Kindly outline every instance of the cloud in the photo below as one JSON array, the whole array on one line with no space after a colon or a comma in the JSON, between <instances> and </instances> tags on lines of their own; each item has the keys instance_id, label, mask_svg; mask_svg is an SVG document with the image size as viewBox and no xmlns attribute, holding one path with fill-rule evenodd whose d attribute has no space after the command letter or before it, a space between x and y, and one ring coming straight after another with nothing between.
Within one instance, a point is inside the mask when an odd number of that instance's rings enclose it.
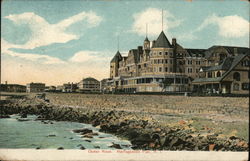
<instances>
[{"instance_id":1,"label":"cloud","mask_svg":"<svg viewBox=\"0 0 250 161\"><path fill-rule=\"evenodd\" d=\"M148 24L148 35L153 36L159 35L159 34L162 29L162 10L155 8L149 8L139 13L134 14L133 16L134 20L131 31L138 34L139 35L145 35L146 33L146 24ZM176 19L176 17L166 10L163 10L164 19L163 22L163 29L166 33L170 29L178 26L181 24L181 20Z\"/></svg>"},{"instance_id":2,"label":"cloud","mask_svg":"<svg viewBox=\"0 0 250 161\"><path fill-rule=\"evenodd\" d=\"M27 60L32 61L36 63L47 64L62 64L66 63L62 60L58 58L49 56L47 55L43 55L32 53L20 53L12 51L11 48L15 48L16 45L14 44L12 44L3 39L1 39L1 49L3 54L5 54L9 55L13 57L21 58Z\"/></svg>"},{"instance_id":3,"label":"cloud","mask_svg":"<svg viewBox=\"0 0 250 161\"><path fill-rule=\"evenodd\" d=\"M68 82L78 82L84 77L88 77L90 76L100 80L109 76L109 62L111 58L107 56L107 52L95 51L80 51L75 53L73 57L63 63L56 64L37 63L36 57L32 53L32 56L28 58L27 55L21 56L22 54L13 57L9 54L4 54L2 64L3 69L1 73L2 77L2 81L7 81L11 83L25 84L31 82L43 82L47 85L61 85ZM44 57L48 62L51 58ZM53 61L53 59L50 60Z\"/></svg>"},{"instance_id":4,"label":"cloud","mask_svg":"<svg viewBox=\"0 0 250 161\"><path fill-rule=\"evenodd\" d=\"M80 51L76 53L69 59L71 62L76 62L80 63L83 62L92 61L97 58L96 57L96 56L92 54L97 54L97 52L93 51Z\"/></svg>"},{"instance_id":5,"label":"cloud","mask_svg":"<svg viewBox=\"0 0 250 161\"><path fill-rule=\"evenodd\" d=\"M61 21L56 24L51 24L47 22L44 18L32 12L27 12L20 14L15 14L7 16L4 17L14 22L16 25L25 24L29 25L30 31L31 29L32 34L31 38L25 44L21 45L17 45L13 46L16 48L29 49L33 49L37 47L51 45L49 44L58 43L65 43L71 40L74 40L79 38L79 36L75 34L71 33L67 33L65 30L70 26L75 23L86 20L87 22L87 27L94 27L98 25L102 21L102 17L95 15L97 14L91 11L89 12L82 12L78 14L68 18Z\"/></svg>"},{"instance_id":6,"label":"cloud","mask_svg":"<svg viewBox=\"0 0 250 161\"><path fill-rule=\"evenodd\" d=\"M214 14L215 15L210 16L206 19L203 22L198 28L197 31L199 31L210 25L217 25L219 28L219 35L226 38L237 38L247 36L249 33L249 22L243 18L237 15L230 16L220 17Z\"/></svg>"},{"instance_id":7,"label":"cloud","mask_svg":"<svg viewBox=\"0 0 250 161\"><path fill-rule=\"evenodd\" d=\"M106 55L111 55L111 53L106 51L107 52L95 51L80 51L76 53L68 60L71 62L77 63L94 64L98 66L102 66L108 64L112 57Z\"/></svg>"}]
</instances>

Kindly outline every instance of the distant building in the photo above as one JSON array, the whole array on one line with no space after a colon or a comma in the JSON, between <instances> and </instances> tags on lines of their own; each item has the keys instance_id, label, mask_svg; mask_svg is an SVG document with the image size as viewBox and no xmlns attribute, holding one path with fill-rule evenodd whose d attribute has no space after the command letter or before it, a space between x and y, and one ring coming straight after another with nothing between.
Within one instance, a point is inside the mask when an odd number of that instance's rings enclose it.
<instances>
[{"instance_id":1,"label":"distant building","mask_svg":"<svg viewBox=\"0 0 250 161\"><path fill-rule=\"evenodd\" d=\"M100 82L100 92L104 92L103 93L110 91L108 89L108 81L111 79L102 79Z\"/></svg>"},{"instance_id":2,"label":"distant building","mask_svg":"<svg viewBox=\"0 0 250 161\"><path fill-rule=\"evenodd\" d=\"M91 77L89 77L84 79L78 83L79 92L100 92L100 82L97 80Z\"/></svg>"},{"instance_id":3,"label":"distant building","mask_svg":"<svg viewBox=\"0 0 250 161\"><path fill-rule=\"evenodd\" d=\"M7 82L4 84L0 84L0 91L3 92L26 92L26 86L17 84L7 84Z\"/></svg>"},{"instance_id":4,"label":"distant building","mask_svg":"<svg viewBox=\"0 0 250 161\"><path fill-rule=\"evenodd\" d=\"M76 92L78 88L77 84L75 83L69 83L71 82L63 84L62 88L62 92L71 93L72 92Z\"/></svg>"},{"instance_id":5,"label":"distant building","mask_svg":"<svg viewBox=\"0 0 250 161\"><path fill-rule=\"evenodd\" d=\"M56 91L56 87L54 86L46 86L45 88L45 92L55 92Z\"/></svg>"},{"instance_id":6,"label":"distant building","mask_svg":"<svg viewBox=\"0 0 250 161\"><path fill-rule=\"evenodd\" d=\"M57 86L56 87L56 92L62 92L64 88L64 86L63 85L59 85Z\"/></svg>"},{"instance_id":7,"label":"distant building","mask_svg":"<svg viewBox=\"0 0 250 161\"><path fill-rule=\"evenodd\" d=\"M26 87L26 92L44 92L45 90L45 84L43 83L32 83L34 82L27 84Z\"/></svg>"}]
</instances>

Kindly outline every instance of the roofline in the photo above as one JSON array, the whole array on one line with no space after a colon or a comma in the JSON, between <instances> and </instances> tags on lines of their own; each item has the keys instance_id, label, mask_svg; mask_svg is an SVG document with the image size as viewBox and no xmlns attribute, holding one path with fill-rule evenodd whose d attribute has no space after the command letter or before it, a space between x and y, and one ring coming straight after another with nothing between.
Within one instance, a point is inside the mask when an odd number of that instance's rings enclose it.
<instances>
[{"instance_id":1,"label":"roofline","mask_svg":"<svg viewBox=\"0 0 250 161\"><path fill-rule=\"evenodd\" d=\"M221 81L223 81L223 80L233 69L233 68L239 64L241 60L247 56L250 56L248 55L242 54L243 56L237 64L236 64L227 71L222 77Z\"/></svg>"}]
</instances>

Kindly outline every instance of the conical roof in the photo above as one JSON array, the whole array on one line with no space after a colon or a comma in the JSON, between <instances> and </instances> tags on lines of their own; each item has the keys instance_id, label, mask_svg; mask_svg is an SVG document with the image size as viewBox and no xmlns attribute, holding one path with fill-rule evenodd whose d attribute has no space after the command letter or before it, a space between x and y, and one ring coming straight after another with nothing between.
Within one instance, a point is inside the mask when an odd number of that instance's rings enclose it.
<instances>
[{"instance_id":1,"label":"conical roof","mask_svg":"<svg viewBox=\"0 0 250 161\"><path fill-rule=\"evenodd\" d=\"M117 51L117 52L111 61L112 62L114 62L122 60L122 57L119 51Z\"/></svg>"},{"instance_id":2,"label":"conical roof","mask_svg":"<svg viewBox=\"0 0 250 161\"><path fill-rule=\"evenodd\" d=\"M147 36L144 41L149 41Z\"/></svg>"},{"instance_id":3,"label":"conical roof","mask_svg":"<svg viewBox=\"0 0 250 161\"><path fill-rule=\"evenodd\" d=\"M154 48L171 48L172 47L166 36L164 32L162 31L156 41L153 47Z\"/></svg>"}]
</instances>

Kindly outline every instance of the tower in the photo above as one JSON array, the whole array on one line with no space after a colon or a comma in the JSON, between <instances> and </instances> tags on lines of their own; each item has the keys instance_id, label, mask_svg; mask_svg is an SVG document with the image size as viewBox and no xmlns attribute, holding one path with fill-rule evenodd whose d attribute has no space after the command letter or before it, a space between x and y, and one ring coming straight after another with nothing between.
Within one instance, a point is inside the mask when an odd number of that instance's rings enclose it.
<instances>
[{"instance_id":1,"label":"tower","mask_svg":"<svg viewBox=\"0 0 250 161\"><path fill-rule=\"evenodd\" d=\"M144 41L144 45L142 46L144 46L144 50L149 50L150 48L150 41L148 40L147 33L147 23L146 26L146 37Z\"/></svg>"}]
</instances>

